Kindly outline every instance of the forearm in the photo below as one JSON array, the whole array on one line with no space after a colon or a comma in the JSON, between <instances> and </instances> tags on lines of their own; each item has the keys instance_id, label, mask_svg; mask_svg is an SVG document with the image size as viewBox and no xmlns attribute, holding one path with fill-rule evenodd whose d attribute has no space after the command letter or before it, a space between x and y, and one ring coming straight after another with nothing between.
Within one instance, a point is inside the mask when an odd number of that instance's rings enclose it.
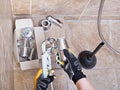
<instances>
[{"instance_id":1,"label":"forearm","mask_svg":"<svg viewBox=\"0 0 120 90\"><path fill-rule=\"evenodd\" d=\"M76 82L76 87L77 85L78 90L95 90L95 89L86 78L83 78L81 79Z\"/></svg>"}]
</instances>

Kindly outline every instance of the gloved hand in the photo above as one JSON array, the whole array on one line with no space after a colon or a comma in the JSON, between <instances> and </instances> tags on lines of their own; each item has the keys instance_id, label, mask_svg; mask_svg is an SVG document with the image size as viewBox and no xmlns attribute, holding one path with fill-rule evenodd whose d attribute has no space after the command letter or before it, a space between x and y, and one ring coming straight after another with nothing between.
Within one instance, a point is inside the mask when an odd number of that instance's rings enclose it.
<instances>
[{"instance_id":1,"label":"gloved hand","mask_svg":"<svg viewBox=\"0 0 120 90\"><path fill-rule=\"evenodd\" d=\"M43 70L41 69L39 69L34 78L34 90L47 90L49 84L54 80L55 76L56 75L48 76L48 78L43 78L42 76Z\"/></svg>"},{"instance_id":2,"label":"gloved hand","mask_svg":"<svg viewBox=\"0 0 120 90\"><path fill-rule=\"evenodd\" d=\"M63 51L66 58L65 64L63 68L64 68L64 70L68 75L70 78L70 80L71 78L76 85L76 83L77 81L82 78L86 78L86 75L84 75L81 69L81 66L79 60L70 52L66 49L63 50Z\"/></svg>"},{"instance_id":3,"label":"gloved hand","mask_svg":"<svg viewBox=\"0 0 120 90\"><path fill-rule=\"evenodd\" d=\"M43 78L40 76L37 81L36 90L47 90L48 86L54 79L54 75L52 76L48 76L48 78Z\"/></svg>"}]
</instances>

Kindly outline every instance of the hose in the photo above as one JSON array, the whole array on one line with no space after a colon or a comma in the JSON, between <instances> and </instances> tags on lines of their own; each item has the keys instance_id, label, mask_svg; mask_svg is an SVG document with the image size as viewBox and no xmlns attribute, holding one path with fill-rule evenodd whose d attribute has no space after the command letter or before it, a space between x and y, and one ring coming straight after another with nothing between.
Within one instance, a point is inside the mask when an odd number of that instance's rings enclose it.
<instances>
[{"instance_id":1,"label":"hose","mask_svg":"<svg viewBox=\"0 0 120 90\"><path fill-rule=\"evenodd\" d=\"M98 13L97 23L98 31L100 38L110 50L119 55L120 55L120 52L113 48L105 39L102 33L101 28L101 19L104 5L105 0L101 0Z\"/></svg>"}]
</instances>

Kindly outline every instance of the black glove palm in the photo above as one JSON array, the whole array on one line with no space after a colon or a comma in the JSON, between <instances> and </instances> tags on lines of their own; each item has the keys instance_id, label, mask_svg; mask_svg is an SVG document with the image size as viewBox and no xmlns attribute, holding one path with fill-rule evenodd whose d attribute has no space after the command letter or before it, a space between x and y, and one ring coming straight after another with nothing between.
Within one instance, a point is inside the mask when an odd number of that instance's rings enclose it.
<instances>
[{"instance_id":1,"label":"black glove palm","mask_svg":"<svg viewBox=\"0 0 120 90\"><path fill-rule=\"evenodd\" d=\"M37 81L37 88L35 89L40 90L47 90L49 84L54 80L54 76L48 76L48 78L43 78L39 77Z\"/></svg>"},{"instance_id":2,"label":"black glove palm","mask_svg":"<svg viewBox=\"0 0 120 90\"><path fill-rule=\"evenodd\" d=\"M72 79L73 80L76 85L76 83L77 81L82 78L86 77L81 70L81 66L79 61L72 53L65 49L63 51L66 58L66 60L65 64L64 69L67 73L71 80Z\"/></svg>"}]
</instances>

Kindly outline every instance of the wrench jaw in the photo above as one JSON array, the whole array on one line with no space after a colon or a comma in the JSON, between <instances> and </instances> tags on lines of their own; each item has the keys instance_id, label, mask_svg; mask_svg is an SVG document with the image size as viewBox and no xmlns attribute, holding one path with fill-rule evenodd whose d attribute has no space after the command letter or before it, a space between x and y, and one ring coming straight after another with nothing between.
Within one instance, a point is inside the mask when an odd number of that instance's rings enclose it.
<instances>
[{"instance_id":1,"label":"wrench jaw","mask_svg":"<svg viewBox=\"0 0 120 90\"><path fill-rule=\"evenodd\" d=\"M46 78L47 78L49 73L48 72L52 69L51 60L51 48L46 48L46 41L42 43L42 52L43 50L42 59L42 63L43 73L43 77Z\"/></svg>"},{"instance_id":2,"label":"wrench jaw","mask_svg":"<svg viewBox=\"0 0 120 90\"><path fill-rule=\"evenodd\" d=\"M52 46L53 42L52 44L51 39L49 39L45 41L42 43L42 52L43 50L42 57L42 63L43 75L42 73L43 78L47 78L49 76L54 76L55 79L56 77L54 75L54 70L52 70L51 56L53 47L52 48L53 44ZM53 83L50 84L51 89L49 90L53 90ZM50 44L52 45L47 45ZM49 47L48 48L48 46L49 46Z\"/></svg>"}]
</instances>

